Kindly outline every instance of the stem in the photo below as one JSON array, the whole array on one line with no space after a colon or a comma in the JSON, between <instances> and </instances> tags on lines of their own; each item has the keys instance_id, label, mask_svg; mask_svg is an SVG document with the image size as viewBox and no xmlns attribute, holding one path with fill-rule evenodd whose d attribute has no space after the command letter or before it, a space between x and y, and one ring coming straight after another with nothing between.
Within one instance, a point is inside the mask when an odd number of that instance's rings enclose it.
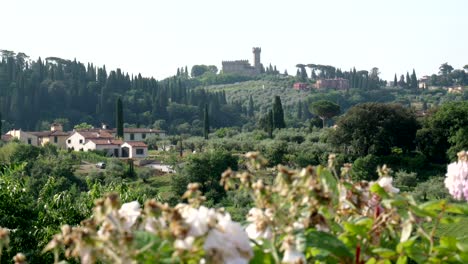
<instances>
[{"instance_id":1,"label":"stem","mask_svg":"<svg viewBox=\"0 0 468 264\"><path fill-rule=\"evenodd\" d=\"M444 203L440 212L436 219L435 223L431 231L429 239L430 239L430 251L428 252L432 253L434 244L434 239L436 230L440 223L440 221L442 218L446 208L445 203Z\"/></svg>"}]
</instances>

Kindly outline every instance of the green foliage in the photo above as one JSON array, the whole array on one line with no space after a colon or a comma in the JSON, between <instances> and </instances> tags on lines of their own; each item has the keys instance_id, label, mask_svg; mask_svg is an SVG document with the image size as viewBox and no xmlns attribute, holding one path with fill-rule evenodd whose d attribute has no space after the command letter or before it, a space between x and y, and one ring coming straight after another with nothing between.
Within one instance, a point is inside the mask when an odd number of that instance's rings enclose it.
<instances>
[{"instance_id":1,"label":"green foliage","mask_svg":"<svg viewBox=\"0 0 468 264\"><path fill-rule=\"evenodd\" d=\"M123 123L124 125L123 114L123 107L121 98L118 98L116 102L116 110L115 114L116 122L116 136L119 138L123 138L124 134Z\"/></svg>"},{"instance_id":2,"label":"green foliage","mask_svg":"<svg viewBox=\"0 0 468 264\"><path fill-rule=\"evenodd\" d=\"M380 163L379 158L374 155L371 155L371 154L364 157L360 157L355 160L352 167L352 175L355 180L374 180L378 178L376 168L377 170L377 167Z\"/></svg>"},{"instance_id":3,"label":"green foliage","mask_svg":"<svg viewBox=\"0 0 468 264\"><path fill-rule=\"evenodd\" d=\"M282 107L281 100L279 96L275 96L272 109L274 110L272 110L273 126L276 130L277 129L285 128L286 126L284 119L284 112Z\"/></svg>"},{"instance_id":4,"label":"green foliage","mask_svg":"<svg viewBox=\"0 0 468 264\"><path fill-rule=\"evenodd\" d=\"M468 102L448 103L443 105L433 114L424 120L422 129L418 132L417 136L418 148L432 161L441 163L445 163L449 160L456 158L456 153L464 149L468 148L468 142L466 138L466 131L468 131Z\"/></svg>"},{"instance_id":5,"label":"green foliage","mask_svg":"<svg viewBox=\"0 0 468 264\"><path fill-rule=\"evenodd\" d=\"M309 107L309 110L321 118L323 122L323 127L326 127L326 120L327 120L339 114L341 110L339 105L336 104L332 102L324 100L323 100L312 103Z\"/></svg>"},{"instance_id":6,"label":"green foliage","mask_svg":"<svg viewBox=\"0 0 468 264\"><path fill-rule=\"evenodd\" d=\"M221 173L228 168L235 170L237 169L237 158L230 153L224 150L215 150L206 152L199 154L195 154L188 157L180 174L174 176L171 184L173 192L179 196L182 196L186 189L188 183L196 182L201 184L201 190L206 196L207 200L216 203L220 202L225 195L225 191L219 183Z\"/></svg>"},{"instance_id":7,"label":"green foliage","mask_svg":"<svg viewBox=\"0 0 468 264\"><path fill-rule=\"evenodd\" d=\"M392 104L367 103L361 104L351 108L337 123L337 129L331 135L331 143L335 146L341 149L344 153L348 153L357 156L364 156L369 154L382 155L390 154L393 147L400 147L405 153L415 148L414 142L418 125L417 121L413 113L400 105Z\"/></svg>"},{"instance_id":8,"label":"green foliage","mask_svg":"<svg viewBox=\"0 0 468 264\"><path fill-rule=\"evenodd\" d=\"M80 130L91 129L93 128L93 126L85 122L78 124L74 126L75 131L76 130Z\"/></svg>"}]
</instances>

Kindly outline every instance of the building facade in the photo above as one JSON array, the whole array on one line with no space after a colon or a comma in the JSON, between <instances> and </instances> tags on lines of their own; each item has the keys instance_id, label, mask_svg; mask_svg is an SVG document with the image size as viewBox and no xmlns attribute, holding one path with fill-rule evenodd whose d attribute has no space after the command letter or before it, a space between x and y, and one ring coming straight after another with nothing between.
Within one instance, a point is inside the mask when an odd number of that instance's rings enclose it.
<instances>
[{"instance_id":1,"label":"building facade","mask_svg":"<svg viewBox=\"0 0 468 264\"><path fill-rule=\"evenodd\" d=\"M261 73L263 68L260 57L261 52L261 48L257 47L252 48L253 56L253 65L250 64L248 60L222 61L222 69L223 73L228 74L233 74L251 76L255 76Z\"/></svg>"},{"instance_id":2,"label":"building facade","mask_svg":"<svg viewBox=\"0 0 468 264\"><path fill-rule=\"evenodd\" d=\"M338 78L336 79L320 79L316 81L315 88L318 89L331 89L342 90L346 90L350 88L350 84L348 79Z\"/></svg>"}]
</instances>

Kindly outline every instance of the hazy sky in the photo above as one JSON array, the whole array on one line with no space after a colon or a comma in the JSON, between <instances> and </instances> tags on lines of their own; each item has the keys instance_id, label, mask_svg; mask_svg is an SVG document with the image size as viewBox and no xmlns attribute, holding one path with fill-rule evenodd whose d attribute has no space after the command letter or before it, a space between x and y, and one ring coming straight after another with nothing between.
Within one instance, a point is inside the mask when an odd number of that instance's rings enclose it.
<instances>
[{"instance_id":1,"label":"hazy sky","mask_svg":"<svg viewBox=\"0 0 468 264\"><path fill-rule=\"evenodd\" d=\"M415 68L418 76L437 72L440 64L447 62L457 69L468 63L468 0L353 0L308 0L257 1L237 0L228 1L220 0L134 0L130 1L108 0L2 0L0 7L0 48L28 54L34 59L52 56L94 63L100 66L105 64L108 70L119 67L126 72L161 78L173 75L178 67L200 64L213 64L221 68L221 60L252 59L251 47L262 46L262 62L266 67L270 62L282 72L286 68L290 74L295 74L295 64L308 63L332 65L347 70L354 66L359 69L379 68L384 79L393 80L394 73L402 74Z\"/></svg>"}]
</instances>

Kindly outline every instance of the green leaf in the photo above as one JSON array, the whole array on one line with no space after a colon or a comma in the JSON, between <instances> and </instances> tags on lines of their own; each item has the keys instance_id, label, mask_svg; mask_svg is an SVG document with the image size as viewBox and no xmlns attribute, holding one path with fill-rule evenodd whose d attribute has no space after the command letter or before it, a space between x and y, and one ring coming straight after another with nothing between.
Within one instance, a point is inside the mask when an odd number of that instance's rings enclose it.
<instances>
[{"instance_id":1,"label":"green leaf","mask_svg":"<svg viewBox=\"0 0 468 264\"><path fill-rule=\"evenodd\" d=\"M306 235L306 245L309 247L313 247L330 252L330 254L341 261L345 263L353 259L353 255L343 242L333 235L324 232L309 230Z\"/></svg>"},{"instance_id":2,"label":"green leaf","mask_svg":"<svg viewBox=\"0 0 468 264\"><path fill-rule=\"evenodd\" d=\"M434 200L436 201L431 201L424 203L420 205L419 206L420 209L428 211L431 211L435 213L441 211L445 206L447 202L446 200Z\"/></svg>"},{"instance_id":3,"label":"green leaf","mask_svg":"<svg viewBox=\"0 0 468 264\"><path fill-rule=\"evenodd\" d=\"M468 204L464 203L462 204L448 204L446 208L446 212L449 213L459 214L466 215L468 214Z\"/></svg>"},{"instance_id":4,"label":"green leaf","mask_svg":"<svg viewBox=\"0 0 468 264\"><path fill-rule=\"evenodd\" d=\"M390 258L396 255L397 253L394 251L390 249L384 248L375 248L377 249L373 249L372 252L379 255L381 257L386 258Z\"/></svg>"},{"instance_id":5,"label":"green leaf","mask_svg":"<svg viewBox=\"0 0 468 264\"><path fill-rule=\"evenodd\" d=\"M252 264L271 264L275 263L274 259L271 253L265 253L263 249L257 246L254 249L254 256L250 261L249 263Z\"/></svg>"},{"instance_id":6,"label":"green leaf","mask_svg":"<svg viewBox=\"0 0 468 264\"><path fill-rule=\"evenodd\" d=\"M396 264L407 264L408 259L407 256L400 256L398 259Z\"/></svg>"},{"instance_id":7,"label":"green leaf","mask_svg":"<svg viewBox=\"0 0 468 264\"><path fill-rule=\"evenodd\" d=\"M376 194L382 198L387 198L389 197L385 190L377 183L374 183L369 189L371 192Z\"/></svg>"}]
</instances>

